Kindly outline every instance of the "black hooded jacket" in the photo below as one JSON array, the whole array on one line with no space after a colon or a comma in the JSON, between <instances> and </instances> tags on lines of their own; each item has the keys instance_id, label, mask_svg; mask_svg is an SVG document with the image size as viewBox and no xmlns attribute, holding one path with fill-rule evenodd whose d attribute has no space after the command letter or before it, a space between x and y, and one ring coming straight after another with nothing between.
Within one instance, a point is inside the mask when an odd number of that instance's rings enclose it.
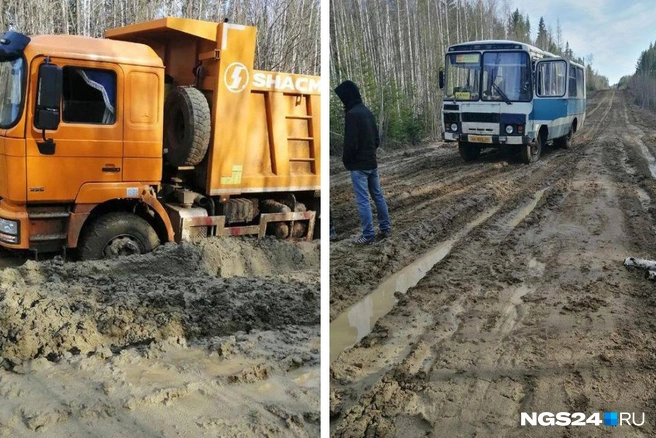
<instances>
[{"instance_id":1,"label":"black hooded jacket","mask_svg":"<svg viewBox=\"0 0 656 438\"><path fill-rule=\"evenodd\" d=\"M354 82L347 80L336 87L335 92L343 103L346 110L345 121L343 157L344 166L348 170L372 170L377 168L376 151L380 142L374 115L362 102L361 96L358 87Z\"/></svg>"}]
</instances>

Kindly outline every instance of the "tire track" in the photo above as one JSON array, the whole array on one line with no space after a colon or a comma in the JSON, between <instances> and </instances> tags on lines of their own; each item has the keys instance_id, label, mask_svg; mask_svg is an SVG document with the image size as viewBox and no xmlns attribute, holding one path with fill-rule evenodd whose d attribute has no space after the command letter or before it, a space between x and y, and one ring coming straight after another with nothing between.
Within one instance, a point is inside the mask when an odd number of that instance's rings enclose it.
<instances>
[{"instance_id":1,"label":"tire track","mask_svg":"<svg viewBox=\"0 0 656 438\"><path fill-rule=\"evenodd\" d=\"M655 413L648 400L656 400L650 381L656 377L648 367L651 349L656 348L656 324L649 323L656 302L649 284L621 268L623 254L653 246L653 237L647 246L643 236L653 221L635 217L645 209L629 181L649 175L647 161L640 162L637 142L630 143L621 135L626 125L626 96L610 91L596 95L596 105L570 151L551 152L534 167L507 166L469 190L462 188L443 194L441 203L428 199L408 208L407 227L412 227L411 217L432 206L456 204L476 194L511 178L508 195L498 194L483 202L485 209L501 203L500 210L454 247L450 255L431 270L359 344L338 358L332 367L331 407L333 436L526 436L529 431L516 429L520 411L578 411L591 413L611 409ZM380 250L356 255L358 262L372 270L371 262L392 247L380 246ZM635 175L627 173L619 151L624 150ZM654 426L634 431L636 436L653 436ZM534 207L533 211L517 222L513 217ZM602 429L585 429L595 437L603 433ZM391 258L403 255L393 251L385 255ZM440 209L433 209L434 216L442 216Z\"/></svg>"}]
</instances>

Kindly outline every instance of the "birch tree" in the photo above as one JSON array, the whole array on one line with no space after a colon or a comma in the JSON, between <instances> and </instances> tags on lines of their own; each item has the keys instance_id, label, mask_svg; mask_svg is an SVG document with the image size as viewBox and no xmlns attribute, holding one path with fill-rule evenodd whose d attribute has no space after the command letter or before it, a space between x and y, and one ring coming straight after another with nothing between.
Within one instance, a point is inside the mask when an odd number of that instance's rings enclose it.
<instances>
[{"instance_id":1,"label":"birch tree","mask_svg":"<svg viewBox=\"0 0 656 438\"><path fill-rule=\"evenodd\" d=\"M16 30L30 35L43 34L76 34L102 38L105 29L119 27L143 21L169 16L183 17L218 22L228 18L229 22L256 26L258 30L256 57L256 68L318 75L320 71L320 0L50 0L0 0L0 28L4 30Z\"/></svg>"}]
</instances>

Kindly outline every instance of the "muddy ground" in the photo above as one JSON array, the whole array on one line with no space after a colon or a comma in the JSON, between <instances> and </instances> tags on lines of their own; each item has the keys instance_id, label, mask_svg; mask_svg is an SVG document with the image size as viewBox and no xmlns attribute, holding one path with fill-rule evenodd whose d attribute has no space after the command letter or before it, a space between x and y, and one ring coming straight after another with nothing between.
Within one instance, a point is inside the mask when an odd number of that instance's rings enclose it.
<instances>
[{"instance_id":1,"label":"muddy ground","mask_svg":"<svg viewBox=\"0 0 656 438\"><path fill-rule=\"evenodd\" d=\"M625 268L622 261L630 255L656 260L656 116L638 110L624 91L608 90L589 97L586 124L576 135L572 150L547 149L539 162L529 166L493 150L474 163L463 163L455 147L438 143L380 156L381 183L389 203L393 236L372 246L356 247L349 243L359 232L359 222L349 180L336 160L331 163L331 206L340 240L331 244L331 435L338 437L483 437L656 436L656 286L644 278L642 272ZM520 427L520 412L582 412L588 415L608 411L630 412L646 416L644 426ZM400 290L415 272L427 272L406 294L396 293L391 311L385 315L382 294L369 295L389 276L407 267L406 272L394 280ZM413 265L437 250L441 254L434 266ZM336 345L350 346L364 336L352 349L334 351ZM371 328L375 314L383 315Z\"/></svg>"},{"instance_id":2,"label":"muddy ground","mask_svg":"<svg viewBox=\"0 0 656 438\"><path fill-rule=\"evenodd\" d=\"M6 265L24 264L0 270L0 436L32 436L201 437L318 436L320 427L319 402L319 294L319 242L285 242L268 239L216 238L193 244L167 245L148 255L105 262L64 263L59 257L43 262L4 259Z\"/></svg>"}]
</instances>

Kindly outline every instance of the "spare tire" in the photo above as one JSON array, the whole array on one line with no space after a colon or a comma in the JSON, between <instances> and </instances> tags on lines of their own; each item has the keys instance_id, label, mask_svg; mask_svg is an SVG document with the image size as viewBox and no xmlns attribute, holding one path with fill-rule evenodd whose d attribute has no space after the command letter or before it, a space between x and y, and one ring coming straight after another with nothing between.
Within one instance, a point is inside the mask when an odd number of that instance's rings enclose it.
<instances>
[{"instance_id":1,"label":"spare tire","mask_svg":"<svg viewBox=\"0 0 656 438\"><path fill-rule=\"evenodd\" d=\"M208 149L211 130L210 110L206 98L198 89L191 87L176 87L168 94L164 107L164 145L167 161L174 166L195 166L202 161Z\"/></svg>"}]
</instances>

